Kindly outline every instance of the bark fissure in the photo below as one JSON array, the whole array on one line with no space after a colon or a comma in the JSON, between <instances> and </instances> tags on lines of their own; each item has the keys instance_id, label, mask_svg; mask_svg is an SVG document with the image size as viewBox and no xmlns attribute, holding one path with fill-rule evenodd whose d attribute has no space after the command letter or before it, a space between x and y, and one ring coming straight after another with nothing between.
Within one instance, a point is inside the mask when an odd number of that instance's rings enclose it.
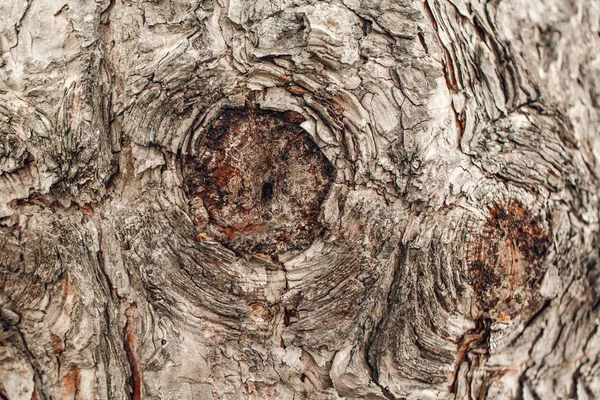
<instances>
[{"instance_id":1,"label":"bark fissure","mask_svg":"<svg viewBox=\"0 0 600 400\"><path fill-rule=\"evenodd\" d=\"M298 1L198 0L62 2L9 0L0 7L0 283L3 292L0 343L0 398L197 399L461 399L465 398L584 399L600 397L600 350L598 286L600 69L594 58L600 45L597 0L529 1L442 0L381 2L370 0Z\"/></svg>"}]
</instances>

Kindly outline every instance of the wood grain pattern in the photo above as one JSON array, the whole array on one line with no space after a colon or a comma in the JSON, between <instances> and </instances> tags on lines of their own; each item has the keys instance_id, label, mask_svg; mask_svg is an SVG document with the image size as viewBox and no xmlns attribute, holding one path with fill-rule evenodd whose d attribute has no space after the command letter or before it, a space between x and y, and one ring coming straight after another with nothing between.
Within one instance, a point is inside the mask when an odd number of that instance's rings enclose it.
<instances>
[{"instance_id":1,"label":"wood grain pattern","mask_svg":"<svg viewBox=\"0 0 600 400\"><path fill-rule=\"evenodd\" d=\"M0 398L22 399L600 399L600 272L598 248L598 179L600 175L600 3L596 0L417 0L250 0L94 0L5 0L0 3Z\"/></svg>"}]
</instances>

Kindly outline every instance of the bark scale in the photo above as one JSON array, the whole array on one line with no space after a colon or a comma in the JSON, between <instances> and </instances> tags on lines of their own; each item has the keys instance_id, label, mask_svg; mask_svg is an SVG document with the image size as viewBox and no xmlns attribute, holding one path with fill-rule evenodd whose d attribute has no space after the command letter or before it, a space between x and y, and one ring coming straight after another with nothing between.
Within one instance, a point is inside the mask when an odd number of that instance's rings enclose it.
<instances>
[{"instance_id":1,"label":"bark scale","mask_svg":"<svg viewBox=\"0 0 600 400\"><path fill-rule=\"evenodd\" d=\"M0 8L0 397L10 399L352 399L600 399L600 273L598 243L600 4L597 0L504 1L464 0L387 1L371 0L221 0L103 1L5 0Z\"/></svg>"}]
</instances>

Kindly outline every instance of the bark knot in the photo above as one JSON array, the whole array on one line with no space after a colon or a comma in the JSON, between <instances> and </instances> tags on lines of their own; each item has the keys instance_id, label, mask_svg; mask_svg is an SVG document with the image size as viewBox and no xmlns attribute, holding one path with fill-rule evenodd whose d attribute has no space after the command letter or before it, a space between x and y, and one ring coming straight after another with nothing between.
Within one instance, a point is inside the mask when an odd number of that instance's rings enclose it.
<instances>
[{"instance_id":1,"label":"bark knot","mask_svg":"<svg viewBox=\"0 0 600 400\"><path fill-rule=\"evenodd\" d=\"M333 181L334 168L309 135L300 125L305 120L300 114L293 112L276 112L246 106L242 109L224 109L215 119L197 148L192 150L184 161L183 172L186 192L190 199L195 220L200 231L238 253L260 254L272 254L305 249L324 229L319 221L321 205Z\"/></svg>"},{"instance_id":2,"label":"bark knot","mask_svg":"<svg viewBox=\"0 0 600 400\"><path fill-rule=\"evenodd\" d=\"M519 314L532 298L544 273L543 262L551 242L549 229L542 216L527 209L517 200L511 200L506 204L496 204L491 208L489 218L478 231L472 232L467 244L467 264L469 271L469 283L477 294L483 311L499 321L507 321Z\"/></svg>"}]
</instances>

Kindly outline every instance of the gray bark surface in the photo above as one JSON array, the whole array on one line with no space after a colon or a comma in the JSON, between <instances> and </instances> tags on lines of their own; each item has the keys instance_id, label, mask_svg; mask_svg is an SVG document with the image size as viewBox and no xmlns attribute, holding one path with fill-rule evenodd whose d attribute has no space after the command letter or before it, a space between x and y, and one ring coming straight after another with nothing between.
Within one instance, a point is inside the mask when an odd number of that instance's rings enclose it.
<instances>
[{"instance_id":1,"label":"gray bark surface","mask_svg":"<svg viewBox=\"0 0 600 400\"><path fill-rule=\"evenodd\" d=\"M600 3L596 0L330 0L72 0L0 0L0 399L600 399L600 270L598 248L598 179L600 175Z\"/></svg>"}]
</instances>

